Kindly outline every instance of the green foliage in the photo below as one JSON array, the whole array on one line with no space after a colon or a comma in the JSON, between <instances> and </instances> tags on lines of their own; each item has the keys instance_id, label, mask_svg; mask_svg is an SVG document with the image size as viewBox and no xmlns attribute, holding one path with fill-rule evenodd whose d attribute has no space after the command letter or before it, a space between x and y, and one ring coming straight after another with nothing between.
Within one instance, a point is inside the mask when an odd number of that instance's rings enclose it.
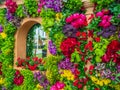
<instances>
[{"instance_id":1,"label":"green foliage","mask_svg":"<svg viewBox=\"0 0 120 90\"><path fill-rule=\"evenodd\" d=\"M41 18L42 16L42 21L41 25L43 26L45 31L48 32L49 32L49 29L48 28L52 27L54 25L55 19L54 20L55 16L55 12L53 10L49 9L42 9L41 13L40 14Z\"/></svg>"},{"instance_id":2,"label":"green foliage","mask_svg":"<svg viewBox=\"0 0 120 90\"><path fill-rule=\"evenodd\" d=\"M94 55L96 62L101 62L102 61L101 58L105 53L106 51L106 49L109 43L109 41L101 37L101 41L99 43L97 42L93 42L94 51L95 55L94 53L95 57Z\"/></svg>"},{"instance_id":3,"label":"green foliage","mask_svg":"<svg viewBox=\"0 0 120 90\"><path fill-rule=\"evenodd\" d=\"M82 6L82 1L80 0L67 0L67 2L64 2L64 6L66 9L70 9L72 11L80 11L80 9Z\"/></svg>"},{"instance_id":4,"label":"green foliage","mask_svg":"<svg viewBox=\"0 0 120 90\"><path fill-rule=\"evenodd\" d=\"M34 76L32 72L29 70L21 70L21 73L24 77L24 81L22 85L20 86L14 86L13 90L34 90L35 86L34 80Z\"/></svg>"},{"instance_id":5,"label":"green foliage","mask_svg":"<svg viewBox=\"0 0 120 90\"><path fill-rule=\"evenodd\" d=\"M24 0L24 4L29 14L33 17L39 16L38 15L37 11L38 7L37 2L36 0Z\"/></svg>"},{"instance_id":6,"label":"green foliage","mask_svg":"<svg viewBox=\"0 0 120 90\"><path fill-rule=\"evenodd\" d=\"M98 29L98 25L101 20L100 18L96 18L92 19L92 20L88 26L86 27L90 30L94 30L94 34L95 33L101 30L100 26Z\"/></svg>"},{"instance_id":7,"label":"green foliage","mask_svg":"<svg viewBox=\"0 0 120 90\"><path fill-rule=\"evenodd\" d=\"M110 4L114 2L116 0L92 0L90 1L97 4L97 11L99 11L103 9L103 8L107 8Z\"/></svg>"},{"instance_id":8,"label":"green foliage","mask_svg":"<svg viewBox=\"0 0 120 90\"><path fill-rule=\"evenodd\" d=\"M0 24L4 25L6 21L5 14L6 13L6 9L4 9L0 8Z\"/></svg>"},{"instance_id":9,"label":"green foliage","mask_svg":"<svg viewBox=\"0 0 120 90\"><path fill-rule=\"evenodd\" d=\"M58 66L57 65L60 60L62 60L62 57L60 56L51 56L53 55L49 56L45 58L44 59L45 63L45 67L47 71L46 74L47 79L49 80L51 85L54 84L58 79L59 81L59 77Z\"/></svg>"},{"instance_id":10,"label":"green foliage","mask_svg":"<svg viewBox=\"0 0 120 90\"><path fill-rule=\"evenodd\" d=\"M16 15L21 18L24 18L26 16L23 9L23 5L19 5L16 11Z\"/></svg>"},{"instance_id":11,"label":"green foliage","mask_svg":"<svg viewBox=\"0 0 120 90\"><path fill-rule=\"evenodd\" d=\"M114 25L118 25L120 22L120 18L118 18L118 16L120 13L120 4L114 3L112 4L111 4L109 8L111 12L111 14L112 12L114 16L112 16L112 20L111 21Z\"/></svg>"},{"instance_id":12,"label":"green foliage","mask_svg":"<svg viewBox=\"0 0 120 90\"><path fill-rule=\"evenodd\" d=\"M12 68L9 67L4 75L5 75L4 84L5 87L9 90L14 90L12 89L13 87L13 82L15 70L11 67Z\"/></svg>"}]
</instances>

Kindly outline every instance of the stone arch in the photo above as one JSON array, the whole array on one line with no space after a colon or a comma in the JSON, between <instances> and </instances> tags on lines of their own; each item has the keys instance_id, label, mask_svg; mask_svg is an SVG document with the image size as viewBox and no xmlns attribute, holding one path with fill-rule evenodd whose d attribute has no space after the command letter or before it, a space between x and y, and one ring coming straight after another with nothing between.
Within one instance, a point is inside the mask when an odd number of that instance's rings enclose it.
<instances>
[{"instance_id":1,"label":"stone arch","mask_svg":"<svg viewBox=\"0 0 120 90\"><path fill-rule=\"evenodd\" d=\"M23 21L21 23L21 25L18 29L15 34L15 40L14 55L14 68L17 69L21 69L21 67L19 68L16 66L17 58L20 57L25 59L26 57L26 43L27 35L30 29L33 25L38 23L41 24L42 19L40 18L27 18L23 19Z\"/></svg>"}]
</instances>

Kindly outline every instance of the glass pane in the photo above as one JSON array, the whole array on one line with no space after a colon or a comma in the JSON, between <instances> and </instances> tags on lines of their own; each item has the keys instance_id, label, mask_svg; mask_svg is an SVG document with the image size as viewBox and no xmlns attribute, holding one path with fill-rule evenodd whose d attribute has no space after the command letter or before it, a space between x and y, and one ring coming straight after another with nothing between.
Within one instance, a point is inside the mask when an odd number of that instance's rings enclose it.
<instances>
[{"instance_id":1,"label":"glass pane","mask_svg":"<svg viewBox=\"0 0 120 90\"><path fill-rule=\"evenodd\" d=\"M43 27L39 24L35 24L29 31L27 38L26 51L27 58L28 56L32 57L31 56L33 57L38 56L36 57L42 58L46 57L47 49L47 45L46 47L47 43L46 41L47 37L46 34L43 30Z\"/></svg>"}]
</instances>

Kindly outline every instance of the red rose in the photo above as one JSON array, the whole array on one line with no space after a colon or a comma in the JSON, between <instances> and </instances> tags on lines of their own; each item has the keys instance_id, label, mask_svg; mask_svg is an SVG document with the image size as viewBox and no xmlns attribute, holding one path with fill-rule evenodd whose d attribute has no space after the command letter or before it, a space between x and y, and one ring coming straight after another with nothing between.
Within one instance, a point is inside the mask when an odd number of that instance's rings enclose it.
<instances>
[{"instance_id":1,"label":"red rose","mask_svg":"<svg viewBox=\"0 0 120 90\"><path fill-rule=\"evenodd\" d=\"M77 86L79 89L82 88L82 84L78 84L78 86Z\"/></svg>"},{"instance_id":2,"label":"red rose","mask_svg":"<svg viewBox=\"0 0 120 90\"><path fill-rule=\"evenodd\" d=\"M94 69L94 65L91 65L89 68L90 72L91 71Z\"/></svg>"}]
</instances>

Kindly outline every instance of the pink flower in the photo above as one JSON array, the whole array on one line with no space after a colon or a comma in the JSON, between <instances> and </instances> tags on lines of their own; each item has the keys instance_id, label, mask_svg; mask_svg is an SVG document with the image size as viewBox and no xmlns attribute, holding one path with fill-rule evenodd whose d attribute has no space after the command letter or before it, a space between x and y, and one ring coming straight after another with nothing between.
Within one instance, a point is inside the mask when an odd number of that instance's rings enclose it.
<instances>
[{"instance_id":1,"label":"pink flower","mask_svg":"<svg viewBox=\"0 0 120 90\"><path fill-rule=\"evenodd\" d=\"M101 17L102 18L104 14L102 13L104 12L97 12L96 15L96 17Z\"/></svg>"},{"instance_id":2,"label":"pink flower","mask_svg":"<svg viewBox=\"0 0 120 90\"><path fill-rule=\"evenodd\" d=\"M72 15L73 19L75 20L79 18L80 18L80 17L79 13L76 13Z\"/></svg>"},{"instance_id":3,"label":"pink flower","mask_svg":"<svg viewBox=\"0 0 120 90\"><path fill-rule=\"evenodd\" d=\"M65 84L61 82L58 81L56 84L57 88L60 89L64 88Z\"/></svg>"},{"instance_id":4,"label":"pink flower","mask_svg":"<svg viewBox=\"0 0 120 90\"><path fill-rule=\"evenodd\" d=\"M106 22L103 26L103 28L106 28L110 26L112 24L110 22Z\"/></svg>"},{"instance_id":5,"label":"pink flower","mask_svg":"<svg viewBox=\"0 0 120 90\"><path fill-rule=\"evenodd\" d=\"M84 22L81 18L77 20L76 19L76 23L80 26L81 26L85 23Z\"/></svg>"},{"instance_id":6,"label":"pink flower","mask_svg":"<svg viewBox=\"0 0 120 90\"><path fill-rule=\"evenodd\" d=\"M41 9L39 7L37 11L39 14L41 11Z\"/></svg>"},{"instance_id":7,"label":"pink flower","mask_svg":"<svg viewBox=\"0 0 120 90\"><path fill-rule=\"evenodd\" d=\"M104 26L105 25L107 21L106 20L102 20L99 24L99 26Z\"/></svg>"},{"instance_id":8,"label":"pink flower","mask_svg":"<svg viewBox=\"0 0 120 90\"><path fill-rule=\"evenodd\" d=\"M73 27L75 27L77 30L79 27L79 23L76 21L71 23Z\"/></svg>"},{"instance_id":9,"label":"pink flower","mask_svg":"<svg viewBox=\"0 0 120 90\"><path fill-rule=\"evenodd\" d=\"M73 17L71 16L70 16L66 18L66 23L71 23L73 21Z\"/></svg>"},{"instance_id":10,"label":"pink flower","mask_svg":"<svg viewBox=\"0 0 120 90\"><path fill-rule=\"evenodd\" d=\"M56 85L54 85L49 89L52 90L59 90Z\"/></svg>"},{"instance_id":11,"label":"pink flower","mask_svg":"<svg viewBox=\"0 0 120 90\"><path fill-rule=\"evenodd\" d=\"M109 16L108 15L104 15L102 18L102 20L108 20L109 18Z\"/></svg>"},{"instance_id":12,"label":"pink flower","mask_svg":"<svg viewBox=\"0 0 120 90\"><path fill-rule=\"evenodd\" d=\"M61 82L57 81L59 82L57 82L49 89L52 90L60 90L64 88L65 84Z\"/></svg>"},{"instance_id":13,"label":"pink flower","mask_svg":"<svg viewBox=\"0 0 120 90\"><path fill-rule=\"evenodd\" d=\"M83 20L86 20L86 16L84 14L80 14L80 18Z\"/></svg>"}]
</instances>

